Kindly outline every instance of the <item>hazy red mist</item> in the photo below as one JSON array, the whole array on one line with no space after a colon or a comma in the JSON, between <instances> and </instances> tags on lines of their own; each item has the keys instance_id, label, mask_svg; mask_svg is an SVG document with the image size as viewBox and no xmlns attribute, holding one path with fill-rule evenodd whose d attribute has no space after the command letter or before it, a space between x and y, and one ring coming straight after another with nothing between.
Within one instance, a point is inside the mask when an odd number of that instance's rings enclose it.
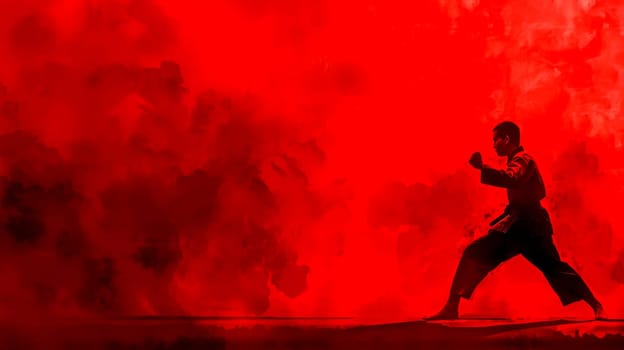
<instances>
[{"instance_id":1,"label":"hazy red mist","mask_svg":"<svg viewBox=\"0 0 624 350\"><path fill-rule=\"evenodd\" d=\"M480 149L492 163L491 127L506 117L521 124L524 145L537 159L547 183L556 242L564 259L577 269L613 315L624 315L624 220L620 214L624 176L622 100L624 88L624 4L620 1L465 0L385 1L273 0L188 1L148 0L4 0L0 12L0 151L2 208L0 212L0 315L7 318L49 313L58 315L93 314L327 315L400 320L435 312L443 302L462 249L474 238L485 233L488 218L504 208L505 192L479 185L478 174L467 166L468 155ZM517 317L590 316L590 309L580 303L563 309L540 272L519 257L497 269L462 308L462 312Z\"/></svg>"}]
</instances>

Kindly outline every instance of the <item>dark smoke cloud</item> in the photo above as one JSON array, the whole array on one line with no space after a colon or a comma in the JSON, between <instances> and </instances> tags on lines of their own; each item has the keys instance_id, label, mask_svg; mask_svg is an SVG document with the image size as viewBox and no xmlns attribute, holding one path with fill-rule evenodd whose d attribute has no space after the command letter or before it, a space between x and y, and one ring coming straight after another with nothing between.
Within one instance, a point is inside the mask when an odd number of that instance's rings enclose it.
<instances>
[{"instance_id":1,"label":"dark smoke cloud","mask_svg":"<svg viewBox=\"0 0 624 350\"><path fill-rule=\"evenodd\" d=\"M618 211L622 174L622 41L619 31L622 6L612 1L385 1L242 1L183 2L132 0L70 2L31 0L4 6L0 16L0 192L2 198L0 279L3 316L49 314L344 314L395 319L431 312L443 301L460 251L473 239L485 233L489 219L504 207L504 193L481 185L465 161L472 151L481 150L490 163L500 164L491 154L491 127L505 117L521 123L525 147L537 157L549 189L548 200L561 253L578 270L615 313L621 311L623 227ZM543 317L563 312L543 279L528 264L516 259L487 279L465 311Z\"/></svg>"}]
</instances>

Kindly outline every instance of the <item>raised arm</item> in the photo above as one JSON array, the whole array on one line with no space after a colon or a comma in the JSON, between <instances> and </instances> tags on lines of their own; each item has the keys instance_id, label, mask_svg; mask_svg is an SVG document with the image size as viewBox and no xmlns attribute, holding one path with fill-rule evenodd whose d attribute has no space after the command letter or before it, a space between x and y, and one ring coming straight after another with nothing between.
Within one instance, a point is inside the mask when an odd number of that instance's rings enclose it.
<instances>
[{"instance_id":1,"label":"raised arm","mask_svg":"<svg viewBox=\"0 0 624 350\"><path fill-rule=\"evenodd\" d=\"M481 172L481 183L493 186L507 188L512 188L523 183L528 179L535 168L533 160L528 155L515 155L505 169L496 169L486 165L482 165Z\"/></svg>"}]
</instances>

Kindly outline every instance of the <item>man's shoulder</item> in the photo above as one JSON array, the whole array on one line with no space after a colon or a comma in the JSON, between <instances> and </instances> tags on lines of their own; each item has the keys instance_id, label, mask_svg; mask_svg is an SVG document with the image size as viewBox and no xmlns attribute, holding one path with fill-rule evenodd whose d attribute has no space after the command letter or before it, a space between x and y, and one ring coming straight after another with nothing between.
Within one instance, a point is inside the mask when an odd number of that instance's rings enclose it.
<instances>
[{"instance_id":1,"label":"man's shoulder","mask_svg":"<svg viewBox=\"0 0 624 350\"><path fill-rule=\"evenodd\" d=\"M520 162L528 164L529 163L534 162L534 159L530 154L523 150L517 153L512 157L511 161L516 162Z\"/></svg>"}]
</instances>

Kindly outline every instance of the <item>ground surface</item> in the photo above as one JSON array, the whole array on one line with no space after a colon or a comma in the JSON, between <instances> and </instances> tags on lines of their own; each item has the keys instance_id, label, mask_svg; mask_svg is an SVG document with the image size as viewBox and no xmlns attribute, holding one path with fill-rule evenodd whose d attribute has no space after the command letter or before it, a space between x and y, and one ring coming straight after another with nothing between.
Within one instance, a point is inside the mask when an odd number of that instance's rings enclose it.
<instances>
[{"instance_id":1,"label":"ground surface","mask_svg":"<svg viewBox=\"0 0 624 350\"><path fill-rule=\"evenodd\" d=\"M385 349L535 349L624 349L624 320L601 321L571 320L533 320L471 319L430 322L417 321L381 324L364 324L360 321L349 319L303 319L269 318L254 319L197 317L161 318L138 317L130 319L37 321L4 324L0 329L0 349L7 349L234 349Z\"/></svg>"}]
</instances>

